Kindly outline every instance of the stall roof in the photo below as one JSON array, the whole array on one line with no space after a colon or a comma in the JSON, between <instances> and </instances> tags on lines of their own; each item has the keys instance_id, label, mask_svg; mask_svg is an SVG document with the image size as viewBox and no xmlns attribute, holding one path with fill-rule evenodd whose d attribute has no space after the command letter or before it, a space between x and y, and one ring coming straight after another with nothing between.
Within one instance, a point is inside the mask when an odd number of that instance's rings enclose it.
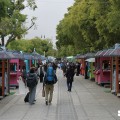
<instances>
[{"instance_id":1,"label":"stall roof","mask_svg":"<svg viewBox=\"0 0 120 120\"><path fill-rule=\"evenodd\" d=\"M95 57L99 56L99 54L103 51L98 51L95 55Z\"/></svg>"},{"instance_id":2,"label":"stall roof","mask_svg":"<svg viewBox=\"0 0 120 120\"><path fill-rule=\"evenodd\" d=\"M115 48L117 49L112 50L110 54L108 55L113 56L120 56L120 48Z\"/></svg>"},{"instance_id":3,"label":"stall roof","mask_svg":"<svg viewBox=\"0 0 120 120\"><path fill-rule=\"evenodd\" d=\"M4 51L0 51L0 59L10 59L9 55Z\"/></svg>"},{"instance_id":4,"label":"stall roof","mask_svg":"<svg viewBox=\"0 0 120 120\"><path fill-rule=\"evenodd\" d=\"M33 60L34 59L36 60L41 59L41 55L35 51L35 47L34 50L32 54L32 56L34 56Z\"/></svg>"},{"instance_id":5,"label":"stall roof","mask_svg":"<svg viewBox=\"0 0 120 120\"><path fill-rule=\"evenodd\" d=\"M103 56L106 57L110 57L110 53L114 50L112 49L108 49Z\"/></svg>"},{"instance_id":6,"label":"stall roof","mask_svg":"<svg viewBox=\"0 0 120 120\"><path fill-rule=\"evenodd\" d=\"M33 57L32 54L28 53L23 53L23 56L25 60L29 60L34 59L34 55Z\"/></svg>"},{"instance_id":7,"label":"stall roof","mask_svg":"<svg viewBox=\"0 0 120 120\"><path fill-rule=\"evenodd\" d=\"M84 58L91 58L95 56L95 53L88 53L84 55Z\"/></svg>"},{"instance_id":8,"label":"stall roof","mask_svg":"<svg viewBox=\"0 0 120 120\"><path fill-rule=\"evenodd\" d=\"M95 58L90 58L88 59L84 60L90 62L95 62Z\"/></svg>"},{"instance_id":9,"label":"stall roof","mask_svg":"<svg viewBox=\"0 0 120 120\"><path fill-rule=\"evenodd\" d=\"M16 59L16 56L10 51L6 51L6 53L9 57L9 59Z\"/></svg>"},{"instance_id":10,"label":"stall roof","mask_svg":"<svg viewBox=\"0 0 120 120\"><path fill-rule=\"evenodd\" d=\"M85 58L83 59L91 58L95 56L95 53L89 53L85 54L80 54L75 57L76 59L80 59Z\"/></svg>"},{"instance_id":11,"label":"stall roof","mask_svg":"<svg viewBox=\"0 0 120 120\"><path fill-rule=\"evenodd\" d=\"M101 50L103 51L98 51L95 55L95 57L104 57L104 56L108 50Z\"/></svg>"},{"instance_id":12,"label":"stall roof","mask_svg":"<svg viewBox=\"0 0 120 120\"><path fill-rule=\"evenodd\" d=\"M41 59L41 55L36 52L34 48L34 52L32 53L25 53L18 51L11 50L7 50L4 46L1 46L0 49L0 59L38 59L36 60Z\"/></svg>"},{"instance_id":13,"label":"stall roof","mask_svg":"<svg viewBox=\"0 0 120 120\"><path fill-rule=\"evenodd\" d=\"M16 59L24 59L23 53L22 53L18 51L14 51L12 52L15 57L13 58Z\"/></svg>"},{"instance_id":14,"label":"stall roof","mask_svg":"<svg viewBox=\"0 0 120 120\"><path fill-rule=\"evenodd\" d=\"M82 54L77 54L75 58L78 59L82 57L84 55Z\"/></svg>"},{"instance_id":15,"label":"stall roof","mask_svg":"<svg viewBox=\"0 0 120 120\"><path fill-rule=\"evenodd\" d=\"M120 44L118 43L117 42L114 46L106 50L98 51L95 56L98 57L102 57L100 56L105 57L116 56L120 56Z\"/></svg>"},{"instance_id":16,"label":"stall roof","mask_svg":"<svg viewBox=\"0 0 120 120\"><path fill-rule=\"evenodd\" d=\"M78 59L84 58L84 55L82 54L75 57Z\"/></svg>"}]
</instances>

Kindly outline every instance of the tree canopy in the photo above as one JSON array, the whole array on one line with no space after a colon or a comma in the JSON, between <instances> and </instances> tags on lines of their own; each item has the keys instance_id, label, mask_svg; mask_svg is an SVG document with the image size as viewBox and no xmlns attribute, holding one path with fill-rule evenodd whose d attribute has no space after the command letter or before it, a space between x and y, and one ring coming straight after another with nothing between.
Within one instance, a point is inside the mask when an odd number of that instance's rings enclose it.
<instances>
[{"instance_id":1,"label":"tree canopy","mask_svg":"<svg viewBox=\"0 0 120 120\"><path fill-rule=\"evenodd\" d=\"M56 51L57 50L53 49L53 45L51 41L52 40L46 39L41 39L37 37L29 40L22 39L13 41L8 44L7 48L11 50L16 50L25 52L30 53L32 53L35 47L37 53L42 54L40 55L44 55L44 51L45 53L45 55L48 56L56 56Z\"/></svg>"},{"instance_id":2,"label":"tree canopy","mask_svg":"<svg viewBox=\"0 0 120 120\"><path fill-rule=\"evenodd\" d=\"M28 29L25 25L26 19L27 19L27 15L23 14L22 12L25 8L29 7L33 10L35 10L36 7L37 9L36 3L35 5L35 0L1 0L0 3L0 34L2 45L4 45L4 41L6 37L7 41L6 46L12 41L16 39L21 38L23 34L25 34L35 23L35 19L37 18L33 17L31 20L31 26L28 27ZM27 2L27 4L24 3Z\"/></svg>"},{"instance_id":3,"label":"tree canopy","mask_svg":"<svg viewBox=\"0 0 120 120\"><path fill-rule=\"evenodd\" d=\"M56 37L58 41L56 43L58 50L61 51L61 48L71 45L73 46L75 52L73 53L75 54L77 50L77 53L82 53L91 52L103 49L108 48L114 45L115 43L120 42L120 25L119 21L120 17L120 1L118 0L75 0L75 1L74 5L69 8L68 9L68 13L64 15L64 17L59 23L57 26L57 35ZM72 51L71 54L72 55L73 55Z\"/></svg>"}]
</instances>

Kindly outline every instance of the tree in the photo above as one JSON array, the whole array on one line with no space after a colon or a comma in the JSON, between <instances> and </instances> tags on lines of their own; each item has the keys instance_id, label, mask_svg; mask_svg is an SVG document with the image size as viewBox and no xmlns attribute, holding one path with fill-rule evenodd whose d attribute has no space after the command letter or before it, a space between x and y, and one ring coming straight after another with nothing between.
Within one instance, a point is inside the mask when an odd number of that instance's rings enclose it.
<instances>
[{"instance_id":1,"label":"tree","mask_svg":"<svg viewBox=\"0 0 120 120\"><path fill-rule=\"evenodd\" d=\"M44 40L37 37L35 38L34 38L30 40L23 40L25 39L17 40L13 41L8 44L7 48L11 50L16 50L25 52L30 53L32 53L35 47L36 51L37 52L42 55L44 54L44 50L46 52L46 56L52 56L56 55L56 50L53 49L53 46L49 39L44 39Z\"/></svg>"},{"instance_id":2,"label":"tree","mask_svg":"<svg viewBox=\"0 0 120 120\"><path fill-rule=\"evenodd\" d=\"M25 27L25 22L27 18L27 15L22 14L21 11L25 9L26 7L30 7L32 10L36 10L34 9L38 6L35 5L35 1L33 0L27 0L27 2L29 4L24 5L24 3L26 0L7 0L9 4L5 4L4 6L4 10L6 11L5 15L1 17L0 26L0 35L1 37L2 45L4 45L4 39L7 38L7 40L6 47L11 41L15 41L13 40L18 39L22 37L22 35L26 33L31 27L35 25L35 19L37 18L33 17L31 20L31 26L28 28Z\"/></svg>"},{"instance_id":3,"label":"tree","mask_svg":"<svg viewBox=\"0 0 120 120\"><path fill-rule=\"evenodd\" d=\"M120 25L119 21L120 17L120 1L118 0L76 0L73 6L69 8L68 9L68 13L64 15L64 17L59 23L57 26L57 35L56 37L58 41L57 40L56 44L59 52L63 46L67 46L71 45L80 53L92 52L95 51L100 50L111 47L112 46L117 42L119 42L120 36Z\"/></svg>"},{"instance_id":4,"label":"tree","mask_svg":"<svg viewBox=\"0 0 120 120\"><path fill-rule=\"evenodd\" d=\"M9 0L0 0L0 20L1 22L1 18L6 16L7 12L7 9L6 9L9 5L10 1L9 3Z\"/></svg>"}]
</instances>

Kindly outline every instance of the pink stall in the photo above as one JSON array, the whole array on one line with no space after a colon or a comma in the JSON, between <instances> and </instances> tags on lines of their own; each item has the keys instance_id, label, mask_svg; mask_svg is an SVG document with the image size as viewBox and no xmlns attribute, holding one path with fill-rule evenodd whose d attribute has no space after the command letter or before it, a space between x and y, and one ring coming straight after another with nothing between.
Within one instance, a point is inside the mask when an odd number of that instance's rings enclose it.
<instances>
[{"instance_id":1,"label":"pink stall","mask_svg":"<svg viewBox=\"0 0 120 120\"><path fill-rule=\"evenodd\" d=\"M23 55L22 54L17 52L13 52L13 54L15 57L15 58L10 60L10 86L12 87L16 87L17 89L18 85L18 81L20 75L21 77L22 72L22 68L25 64L24 62Z\"/></svg>"},{"instance_id":2,"label":"pink stall","mask_svg":"<svg viewBox=\"0 0 120 120\"><path fill-rule=\"evenodd\" d=\"M109 56L105 56L105 55L108 51L109 50L104 50L102 51L98 51L95 56L95 73L94 71L95 77L95 82L102 85L108 83L110 83L110 68L111 60Z\"/></svg>"}]
</instances>

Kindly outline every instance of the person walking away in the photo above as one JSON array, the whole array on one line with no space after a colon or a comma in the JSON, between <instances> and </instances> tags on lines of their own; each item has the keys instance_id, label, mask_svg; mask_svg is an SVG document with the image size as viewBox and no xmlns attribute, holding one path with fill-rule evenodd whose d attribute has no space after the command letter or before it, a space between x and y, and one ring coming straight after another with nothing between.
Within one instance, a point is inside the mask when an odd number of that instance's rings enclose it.
<instances>
[{"instance_id":1,"label":"person walking away","mask_svg":"<svg viewBox=\"0 0 120 120\"><path fill-rule=\"evenodd\" d=\"M73 79L74 79L74 68L70 65L69 65L65 75L67 79L67 87L69 92L71 92Z\"/></svg>"},{"instance_id":2,"label":"person walking away","mask_svg":"<svg viewBox=\"0 0 120 120\"><path fill-rule=\"evenodd\" d=\"M86 62L85 69L85 79L88 79L88 62Z\"/></svg>"},{"instance_id":3,"label":"person walking away","mask_svg":"<svg viewBox=\"0 0 120 120\"><path fill-rule=\"evenodd\" d=\"M47 63L45 63L44 66L44 71L46 74L47 70Z\"/></svg>"},{"instance_id":4,"label":"person walking away","mask_svg":"<svg viewBox=\"0 0 120 120\"><path fill-rule=\"evenodd\" d=\"M66 70L67 68L65 63L64 63L62 68L63 72L63 76L65 76Z\"/></svg>"},{"instance_id":5,"label":"person walking away","mask_svg":"<svg viewBox=\"0 0 120 120\"><path fill-rule=\"evenodd\" d=\"M25 85L26 87L27 85L26 80L27 76L26 67L24 66L23 65L22 74L21 76Z\"/></svg>"},{"instance_id":6,"label":"person walking away","mask_svg":"<svg viewBox=\"0 0 120 120\"><path fill-rule=\"evenodd\" d=\"M54 85L57 81L57 77L55 73L54 74L54 70L51 64L49 64L47 70L47 71L45 75L43 85L44 83L45 91L45 101L47 106L49 102L50 105L51 104L53 96Z\"/></svg>"},{"instance_id":7,"label":"person walking away","mask_svg":"<svg viewBox=\"0 0 120 120\"><path fill-rule=\"evenodd\" d=\"M39 78L40 76L40 83L44 82L43 81L44 73L43 67L44 66L40 65L40 72L39 70L40 74Z\"/></svg>"},{"instance_id":8,"label":"person walking away","mask_svg":"<svg viewBox=\"0 0 120 120\"><path fill-rule=\"evenodd\" d=\"M57 67L56 63L53 62L53 67L55 74L56 72Z\"/></svg>"},{"instance_id":9,"label":"person walking away","mask_svg":"<svg viewBox=\"0 0 120 120\"><path fill-rule=\"evenodd\" d=\"M34 104L36 91L36 87L38 82L37 75L35 69L36 68L31 68L29 74L27 78L27 86L29 90L29 102L31 105Z\"/></svg>"},{"instance_id":10,"label":"person walking away","mask_svg":"<svg viewBox=\"0 0 120 120\"><path fill-rule=\"evenodd\" d=\"M76 76L79 76L80 72L80 63L78 61L76 68L77 66L77 71Z\"/></svg>"}]
</instances>

